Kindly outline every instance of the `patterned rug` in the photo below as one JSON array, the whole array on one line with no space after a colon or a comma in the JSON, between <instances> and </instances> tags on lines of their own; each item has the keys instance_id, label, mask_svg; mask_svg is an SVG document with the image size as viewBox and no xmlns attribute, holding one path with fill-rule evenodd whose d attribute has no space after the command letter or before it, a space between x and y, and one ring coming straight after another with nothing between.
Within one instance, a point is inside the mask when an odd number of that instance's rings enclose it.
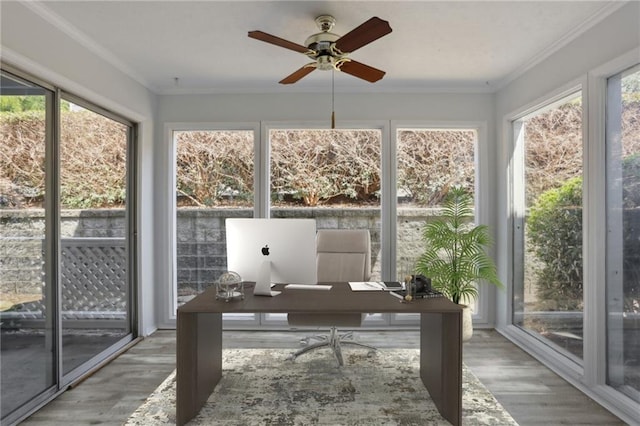
<instances>
[{"instance_id":1,"label":"patterned rug","mask_svg":"<svg viewBox=\"0 0 640 426\"><path fill-rule=\"evenodd\" d=\"M330 351L318 350L306 354L294 361L286 360L291 351L276 349L230 349L223 352L223 377L197 417L191 421L190 425L367 425L450 425L439 414L419 376L419 351L411 349L382 349L369 358L365 350L351 349L343 350L345 366L339 369ZM463 365L463 425L518 425L475 376ZM125 426L139 425L150 426L175 424L175 370L131 416Z\"/></svg>"}]
</instances>

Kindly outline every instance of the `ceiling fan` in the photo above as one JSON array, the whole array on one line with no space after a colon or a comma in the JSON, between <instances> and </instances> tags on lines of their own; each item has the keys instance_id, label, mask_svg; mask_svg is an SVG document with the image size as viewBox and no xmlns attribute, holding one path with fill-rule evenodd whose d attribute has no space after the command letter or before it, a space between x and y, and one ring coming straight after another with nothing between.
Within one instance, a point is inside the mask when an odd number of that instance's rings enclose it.
<instances>
[{"instance_id":1,"label":"ceiling fan","mask_svg":"<svg viewBox=\"0 0 640 426\"><path fill-rule=\"evenodd\" d=\"M329 15L322 15L317 17L315 21L321 31L308 37L303 45L298 44L261 31L248 31L249 37L302 53L313 60L280 81L279 84L291 84L298 81L316 69L325 70L335 69L373 83L383 78L385 72L365 64L349 59L349 54L362 47L390 33L392 30L388 22L377 17L373 17L348 33L342 36L330 32L335 24L335 18Z\"/></svg>"}]
</instances>

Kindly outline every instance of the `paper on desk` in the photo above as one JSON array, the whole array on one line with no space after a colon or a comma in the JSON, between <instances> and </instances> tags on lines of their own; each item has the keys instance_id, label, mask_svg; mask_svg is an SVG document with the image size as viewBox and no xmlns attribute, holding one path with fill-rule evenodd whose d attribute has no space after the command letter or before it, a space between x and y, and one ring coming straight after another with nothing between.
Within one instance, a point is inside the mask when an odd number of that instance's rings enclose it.
<instances>
[{"instance_id":1,"label":"paper on desk","mask_svg":"<svg viewBox=\"0 0 640 426\"><path fill-rule=\"evenodd\" d=\"M387 290L386 286L382 282L370 281L368 282L349 282L352 291L382 291Z\"/></svg>"}]
</instances>

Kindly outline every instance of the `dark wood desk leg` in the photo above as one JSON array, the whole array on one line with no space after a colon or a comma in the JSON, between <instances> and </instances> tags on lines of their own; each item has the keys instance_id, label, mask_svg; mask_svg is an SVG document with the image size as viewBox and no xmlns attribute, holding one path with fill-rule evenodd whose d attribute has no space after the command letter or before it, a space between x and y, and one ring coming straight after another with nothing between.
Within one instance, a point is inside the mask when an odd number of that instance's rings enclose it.
<instances>
[{"instance_id":1,"label":"dark wood desk leg","mask_svg":"<svg viewBox=\"0 0 640 426\"><path fill-rule=\"evenodd\" d=\"M423 382L441 415L455 426L461 425L462 420L462 336L461 313L422 313L420 330L420 374Z\"/></svg>"},{"instance_id":2,"label":"dark wood desk leg","mask_svg":"<svg viewBox=\"0 0 640 426\"><path fill-rule=\"evenodd\" d=\"M176 382L176 424L179 426L183 425L196 416L212 392L222 376L222 313L185 313L179 311L177 319L177 343L176 365L177 371Z\"/></svg>"}]
</instances>

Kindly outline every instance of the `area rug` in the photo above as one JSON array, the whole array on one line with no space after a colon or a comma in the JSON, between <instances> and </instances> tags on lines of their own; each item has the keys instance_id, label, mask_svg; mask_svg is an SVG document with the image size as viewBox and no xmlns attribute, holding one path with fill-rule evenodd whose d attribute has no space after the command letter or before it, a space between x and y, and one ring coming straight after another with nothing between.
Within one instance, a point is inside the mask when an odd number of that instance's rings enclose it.
<instances>
[{"instance_id":1,"label":"area rug","mask_svg":"<svg viewBox=\"0 0 640 426\"><path fill-rule=\"evenodd\" d=\"M279 349L230 349L223 351L223 376L198 416L191 421L189 425L222 425L226 426L267 425L450 425L437 410L419 376L419 351L411 349L381 349L368 358L366 350L344 350L345 366L339 369L332 353L322 350L310 352L293 361L288 360L291 351ZM518 425L495 398L467 368L463 366L463 425ZM125 425L130 426L139 425L150 426L175 424L175 370L129 418Z\"/></svg>"}]
</instances>

